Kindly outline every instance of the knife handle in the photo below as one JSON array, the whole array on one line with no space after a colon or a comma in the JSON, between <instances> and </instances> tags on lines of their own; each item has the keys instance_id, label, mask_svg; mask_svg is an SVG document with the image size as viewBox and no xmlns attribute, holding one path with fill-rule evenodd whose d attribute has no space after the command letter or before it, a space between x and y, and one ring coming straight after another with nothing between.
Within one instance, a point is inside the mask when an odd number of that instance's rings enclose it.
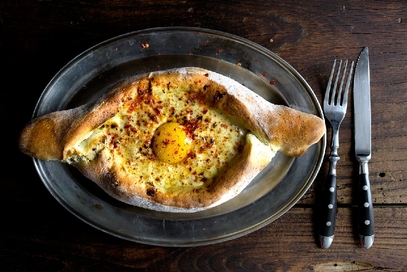
<instances>
[{"instance_id":1,"label":"knife handle","mask_svg":"<svg viewBox=\"0 0 407 272\"><path fill-rule=\"evenodd\" d=\"M362 244L365 248L369 248L372 246L374 237L374 216L372 200L370 185L369 176L367 169L367 163L360 168L363 169L359 175L358 201L358 217L359 233L361 240Z\"/></svg>"},{"instance_id":2,"label":"knife handle","mask_svg":"<svg viewBox=\"0 0 407 272\"><path fill-rule=\"evenodd\" d=\"M320 221L319 232L320 230L321 247L326 248L331 245L323 242L324 238L330 238L331 243L332 242L334 234L336 224L337 202L337 179L335 174L329 174L327 180L324 190L323 195L323 201L321 207Z\"/></svg>"}]
</instances>

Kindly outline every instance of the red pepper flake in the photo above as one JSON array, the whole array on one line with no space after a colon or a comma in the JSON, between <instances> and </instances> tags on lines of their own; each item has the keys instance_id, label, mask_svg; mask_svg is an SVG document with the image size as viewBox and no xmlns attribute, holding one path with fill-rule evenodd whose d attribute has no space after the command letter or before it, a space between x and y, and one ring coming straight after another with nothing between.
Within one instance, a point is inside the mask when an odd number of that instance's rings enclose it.
<instances>
[{"instance_id":1,"label":"red pepper flake","mask_svg":"<svg viewBox=\"0 0 407 272\"><path fill-rule=\"evenodd\" d=\"M192 115L193 114L193 110L189 108L187 108L186 111L186 113Z\"/></svg>"},{"instance_id":2,"label":"red pepper flake","mask_svg":"<svg viewBox=\"0 0 407 272\"><path fill-rule=\"evenodd\" d=\"M214 104L215 104L227 94L225 93L221 93L220 91L216 91L214 96L213 99Z\"/></svg>"},{"instance_id":3,"label":"red pepper flake","mask_svg":"<svg viewBox=\"0 0 407 272\"><path fill-rule=\"evenodd\" d=\"M126 124L124 127L124 128L127 132L128 134L135 133L137 132L136 128L135 128L131 125L130 124Z\"/></svg>"},{"instance_id":4,"label":"red pepper flake","mask_svg":"<svg viewBox=\"0 0 407 272\"><path fill-rule=\"evenodd\" d=\"M234 148L235 151L239 152L239 153L243 151L243 146L240 142L236 142Z\"/></svg>"},{"instance_id":5,"label":"red pepper flake","mask_svg":"<svg viewBox=\"0 0 407 272\"><path fill-rule=\"evenodd\" d=\"M146 192L147 195L151 197L154 197L156 192L154 188L148 188Z\"/></svg>"},{"instance_id":6,"label":"red pepper flake","mask_svg":"<svg viewBox=\"0 0 407 272\"><path fill-rule=\"evenodd\" d=\"M218 49L216 55L219 56L221 54L222 50L220 49Z\"/></svg>"},{"instance_id":7,"label":"red pepper flake","mask_svg":"<svg viewBox=\"0 0 407 272\"><path fill-rule=\"evenodd\" d=\"M187 156L188 158L195 159L196 158L196 154L191 151ZM186 163L186 160L185 161Z\"/></svg>"},{"instance_id":8,"label":"red pepper flake","mask_svg":"<svg viewBox=\"0 0 407 272\"><path fill-rule=\"evenodd\" d=\"M271 80L270 83L271 85L275 85L275 80Z\"/></svg>"},{"instance_id":9,"label":"red pepper flake","mask_svg":"<svg viewBox=\"0 0 407 272\"><path fill-rule=\"evenodd\" d=\"M200 119L195 119L197 120L183 120L183 126L185 127L185 131L188 137L192 139L194 138L193 134L194 132L198 127L201 121Z\"/></svg>"},{"instance_id":10,"label":"red pepper flake","mask_svg":"<svg viewBox=\"0 0 407 272\"><path fill-rule=\"evenodd\" d=\"M134 99L128 108L127 113L130 113L134 111L138 104L138 101L134 101Z\"/></svg>"},{"instance_id":11,"label":"red pepper flake","mask_svg":"<svg viewBox=\"0 0 407 272\"><path fill-rule=\"evenodd\" d=\"M169 145L170 144L170 140L168 139L164 139L163 144L165 145Z\"/></svg>"},{"instance_id":12,"label":"red pepper flake","mask_svg":"<svg viewBox=\"0 0 407 272\"><path fill-rule=\"evenodd\" d=\"M155 107L157 108L153 108L154 112L158 115L159 115L161 111L159 107Z\"/></svg>"},{"instance_id":13,"label":"red pepper flake","mask_svg":"<svg viewBox=\"0 0 407 272\"><path fill-rule=\"evenodd\" d=\"M147 43L145 44L141 44L141 48L144 49L145 49L149 48L149 44Z\"/></svg>"},{"instance_id":14,"label":"red pepper flake","mask_svg":"<svg viewBox=\"0 0 407 272\"><path fill-rule=\"evenodd\" d=\"M264 77L268 76L267 75L266 71L265 73L264 71L262 75L264 76L262 77Z\"/></svg>"},{"instance_id":15,"label":"red pepper flake","mask_svg":"<svg viewBox=\"0 0 407 272\"><path fill-rule=\"evenodd\" d=\"M111 146L113 146L113 148L117 148L117 147L119 143L117 139L119 136L118 134L114 134L110 141Z\"/></svg>"},{"instance_id":16,"label":"red pepper flake","mask_svg":"<svg viewBox=\"0 0 407 272\"><path fill-rule=\"evenodd\" d=\"M150 119L154 122L157 123L159 122L159 120L157 116L155 115L149 114Z\"/></svg>"}]
</instances>

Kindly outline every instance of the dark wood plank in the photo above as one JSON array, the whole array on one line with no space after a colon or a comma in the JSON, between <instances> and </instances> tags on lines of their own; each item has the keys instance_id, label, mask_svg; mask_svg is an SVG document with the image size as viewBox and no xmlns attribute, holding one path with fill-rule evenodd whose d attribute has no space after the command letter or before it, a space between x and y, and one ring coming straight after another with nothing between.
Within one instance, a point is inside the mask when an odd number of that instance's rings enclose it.
<instances>
[{"instance_id":1,"label":"dark wood plank","mask_svg":"<svg viewBox=\"0 0 407 272\"><path fill-rule=\"evenodd\" d=\"M407 225L407 212L405 207L376 207L376 234L374 247L368 250L361 248L355 229L353 210L349 208L338 208L338 223L334 242L331 248L324 250L318 246L314 221L315 213L313 207L296 207L266 227L240 238L212 246L206 246L187 248L167 248L139 244L122 240L93 229L58 206L52 208L43 206L49 202L29 206L23 205L16 206L12 212L2 207L3 222L2 231L0 238L7 246L0 249L0 260L5 268L21 268L25 270L31 267L41 267L49 271L63 270L74 271L93 271L97 269L107 270L131 268L145 270L156 269L161 270L167 268L171 271L240 271L277 271L281 269L285 271L312 271L365 270L369 269L399 271L407 270L406 252L407 248L407 239L404 229L396 226Z\"/></svg>"}]
</instances>

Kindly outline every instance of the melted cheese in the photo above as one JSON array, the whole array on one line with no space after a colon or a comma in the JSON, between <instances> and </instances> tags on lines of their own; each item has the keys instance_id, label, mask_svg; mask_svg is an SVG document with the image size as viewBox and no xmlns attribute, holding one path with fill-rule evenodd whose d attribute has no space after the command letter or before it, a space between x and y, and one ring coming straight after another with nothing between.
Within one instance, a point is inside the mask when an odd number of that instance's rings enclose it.
<instances>
[{"instance_id":1,"label":"melted cheese","mask_svg":"<svg viewBox=\"0 0 407 272\"><path fill-rule=\"evenodd\" d=\"M93 160L102 149L109 150L111 158L115 163L121 165L126 174L131 176L134 182L147 188L153 187L163 192L173 192L182 187L183 190L199 188L209 184L222 168L227 167L229 162L242 151L246 136L248 132L232 123L229 119L218 112L206 106L199 98L199 90L194 89L194 86L166 86L152 85L148 92L140 92L136 83L133 88L122 101L119 113L96 129L83 141L76 147L73 153L86 160ZM178 124L183 127L185 135L173 133L175 138L168 140L184 141L184 136L188 138L187 153L170 160L162 159L152 145L155 134L164 124ZM170 150L160 150L169 156L175 149Z\"/></svg>"}]
</instances>

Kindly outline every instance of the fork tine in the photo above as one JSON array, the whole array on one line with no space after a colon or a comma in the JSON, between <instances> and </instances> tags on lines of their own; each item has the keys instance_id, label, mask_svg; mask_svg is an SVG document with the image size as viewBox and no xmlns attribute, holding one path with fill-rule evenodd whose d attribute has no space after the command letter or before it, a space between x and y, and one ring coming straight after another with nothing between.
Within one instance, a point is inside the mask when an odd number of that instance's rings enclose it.
<instances>
[{"instance_id":1,"label":"fork tine","mask_svg":"<svg viewBox=\"0 0 407 272\"><path fill-rule=\"evenodd\" d=\"M349 60L345 60L342 75L342 77L338 91L337 97L335 103L335 105L343 105L342 103L345 96L343 92L343 84L345 80L347 67L348 61ZM340 75L341 72L339 68L338 72L337 79L341 76ZM345 91L346 93L346 90Z\"/></svg>"},{"instance_id":2,"label":"fork tine","mask_svg":"<svg viewBox=\"0 0 407 272\"><path fill-rule=\"evenodd\" d=\"M342 60L340 60L338 69L337 70L337 75L335 79L334 86L333 86L330 100L332 104L336 105L338 104L337 102L338 100L334 98L339 97L340 97L340 88L337 95L337 85L340 75L342 64Z\"/></svg>"},{"instance_id":3,"label":"fork tine","mask_svg":"<svg viewBox=\"0 0 407 272\"><path fill-rule=\"evenodd\" d=\"M332 67L330 75L328 81L325 94L324 101L325 104L330 104L331 98L331 85L335 69L336 63L336 59L335 59Z\"/></svg>"},{"instance_id":4,"label":"fork tine","mask_svg":"<svg viewBox=\"0 0 407 272\"><path fill-rule=\"evenodd\" d=\"M347 105L348 100L348 96L349 88L353 71L354 63L354 61L352 61L350 66L350 70L349 71L347 80L345 88L344 97L343 95L342 105ZM345 73L344 74L345 76Z\"/></svg>"}]
</instances>

